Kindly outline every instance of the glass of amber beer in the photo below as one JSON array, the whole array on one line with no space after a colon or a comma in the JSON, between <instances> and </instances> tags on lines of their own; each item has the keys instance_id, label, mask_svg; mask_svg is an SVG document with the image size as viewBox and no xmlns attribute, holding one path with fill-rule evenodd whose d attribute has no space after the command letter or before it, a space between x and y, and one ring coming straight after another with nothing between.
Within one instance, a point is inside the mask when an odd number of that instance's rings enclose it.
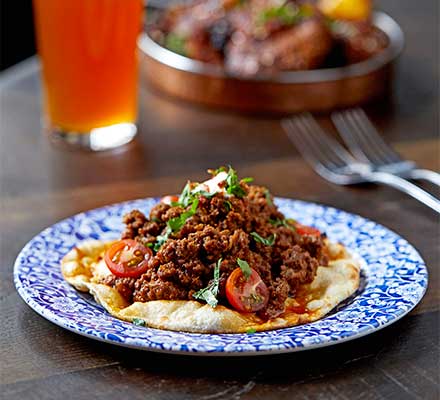
<instances>
[{"instance_id":1,"label":"glass of amber beer","mask_svg":"<svg viewBox=\"0 0 440 400\"><path fill-rule=\"evenodd\" d=\"M45 124L52 139L70 146L98 150L110 149L129 142L136 135L137 93L137 67L136 40L140 31L143 7L142 0L34 0L34 9L38 51L41 58L46 116Z\"/></svg>"}]
</instances>

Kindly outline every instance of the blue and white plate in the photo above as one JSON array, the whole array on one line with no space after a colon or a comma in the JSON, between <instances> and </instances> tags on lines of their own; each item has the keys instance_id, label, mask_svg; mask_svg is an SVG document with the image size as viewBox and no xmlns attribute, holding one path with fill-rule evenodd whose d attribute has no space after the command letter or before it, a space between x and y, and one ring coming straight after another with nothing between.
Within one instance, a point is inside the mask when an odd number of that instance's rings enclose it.
<instances>
[{"instance_id":1,"label":"blue and white plate","mask_svg":"<svg viewBox=\"0 0 440 400\"><path fill-rule=\"evenodd\" d=\"M427 287L428 274L424 262L418 253L407 241L385 227L359 216L326 206L288 199L276 198L276 204L287 217L296 219L305 224L315 226L326 233L331 240L340 242L362 260L361 286L356 294L339 306L328 316L316 322L294 327L252 334L192 334L141 327L116 319L109 314L89 296L80 293L64 281L60 269L60 260L72 247L85 240L92 239L111 240L119 237L122 227L121 216L135 208L147 213L158 200L149 198L112 205L82 213L66 219L48 228L36 236L22 249L15 263L14 272L15 285L20 295L29 306L45 318L62 327L88 337L118 345L145 350L197 355L253 355L291 352L326 346L354 339L374 332L394 322L412 310L423 296Z\"/></svg>"}]
</instances>

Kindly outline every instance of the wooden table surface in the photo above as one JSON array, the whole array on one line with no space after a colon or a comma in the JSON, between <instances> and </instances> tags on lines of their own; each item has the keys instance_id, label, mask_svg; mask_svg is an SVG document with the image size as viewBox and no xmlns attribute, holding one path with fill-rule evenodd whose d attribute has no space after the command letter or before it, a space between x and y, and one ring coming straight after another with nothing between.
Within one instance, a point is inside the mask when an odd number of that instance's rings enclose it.
<instances>
[{"instance_id":1,"label":"wooden table surface","mask_svg":"<svg viewBox=\"0 0 440 400\"><path fill-rule=\"evenodd\" d=\"M142 88L140 96L140 132L135 142L117 151L96 154L65 152L51 147L39 128L41 107L38 62L31 59L2 74L0 81L1 92L0 173L1 212L0 217L1 397L10 399L78 398L83 399L304 399L435 399L439 397L439 219L429 209L400 193L384 187L342 188L325 182L311 171L289 143L275 118L234 114L197 108L167 99ZM408 316L375 334L337 346L288 355L253 358L197 358L150 353L125 349L87 339L57 327L36 314L19 298L12 281L12 267L16 256L24 244L42 229L63 218L84 210L127 199L178 192L187 178L203 179L206 168L232 163L241 174L255 176L258 183L269 186L274 194L324 203L370 218L398 232L418 249L427 263L430 274L430 286L424 299ZM436 0L389 0L378 3L400 22L406 34L407 45L396 75L396 85L392 98L367 110L391 143L403 154L427 168L439 170L438 71L438 25Z\"/></svg>"}]
</instances>

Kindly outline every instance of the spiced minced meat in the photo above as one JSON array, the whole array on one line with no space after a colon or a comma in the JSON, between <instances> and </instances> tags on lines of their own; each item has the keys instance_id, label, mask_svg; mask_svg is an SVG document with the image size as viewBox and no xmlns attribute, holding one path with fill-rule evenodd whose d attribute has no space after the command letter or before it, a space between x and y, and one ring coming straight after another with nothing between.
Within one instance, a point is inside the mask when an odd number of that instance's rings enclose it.
<instances>
[{"instance_id":1,"label":"spiced minced meat","mask_svg":"<svg viewBox=\"0 0 440 400\"><path fill-rule=\"evenodd\" d=\"M245 260L260 276L269 290L270 297L267 306L256 314L264 319L272 319L285 311L285 300L290 296L294 297L299 287L313 281L319 265L327 267L328 261L324 244L324 235L300 235L295 228L295 221L286 219L273 202L273 198L265 187L250 185L241 179L235 186L235 194L229 194L223 190L216 193L194 192L198 184L189 182L186 188L198 202L186 205L181 196L179 201L170 204L160 203L153 207L148 216L138 210L134 210L124 216L125 229L122 239L133 239L153 249L154 256L150 259L147 271L137 278L119 278L113 275L108 276L103 283L115 287L128 302L145 302L155 300L195 300L194 294L211 284L216 263L220 260L220 276L218 288L218 303L228 306L225 291L226 279L237 267L237 259ZM173 232L168 225L170 220L175 220L184 216L181 228ZM256 240L256 236L273 239L270 244ZM218 184L225 186L227 181Z\"/></svg>"}]
</instances>

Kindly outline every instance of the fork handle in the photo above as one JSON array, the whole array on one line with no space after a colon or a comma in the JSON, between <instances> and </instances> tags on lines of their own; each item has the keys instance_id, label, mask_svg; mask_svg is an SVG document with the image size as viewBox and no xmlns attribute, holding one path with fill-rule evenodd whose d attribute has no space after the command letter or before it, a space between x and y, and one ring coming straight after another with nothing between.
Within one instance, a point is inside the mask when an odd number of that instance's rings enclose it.
<instances>
[{"instance_id":1,"label":"fork handle","mask_svg":"<svg viewBox=\"0 0 440 400\"><path fill-rule=\"evenodd\" d=\"M424 190L408 181L396 175L384 172L371 172L365 175L365 177L368 178L377 183L382 183L389 186L393 187L411 196L426 205L440 214L440 201Z\"/></svg>"},{"instance_id":2,"label":"fork handle","mask_svg":"<svg viewBox=\"0 0 440 400\"><path fill-rule=\"evenodd\" d=\"M430 170L424 169L414 169L410 171L410 178L412 179L421 180L425 180L435 184L440 187L440 174L436 172Z\"/></svg>"}]
</instances>

